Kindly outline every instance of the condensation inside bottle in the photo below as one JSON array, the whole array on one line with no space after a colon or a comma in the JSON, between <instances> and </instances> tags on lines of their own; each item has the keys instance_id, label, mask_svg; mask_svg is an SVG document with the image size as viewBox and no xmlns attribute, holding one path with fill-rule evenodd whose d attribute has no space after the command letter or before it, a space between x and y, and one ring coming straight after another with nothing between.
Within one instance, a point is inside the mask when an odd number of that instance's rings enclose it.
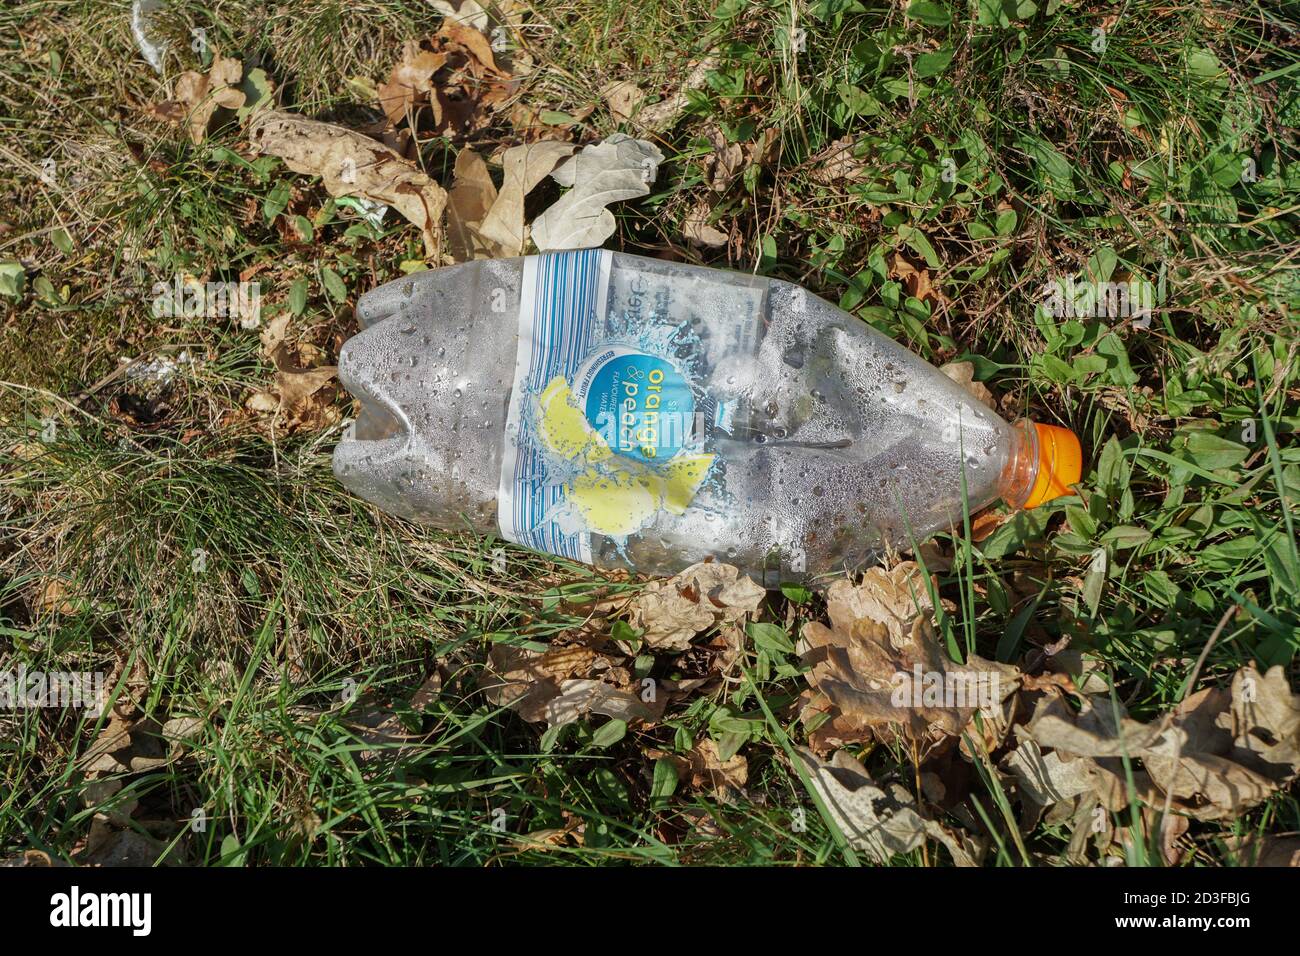
<instances>
[{"instance_id":1,"label":"condensation inside bottle","mask_svg":"<svg viewBox=\"0 0 1300 956\"><path fill-rule=\"evenodd\" d=\"M795 284L613 253L611 270L635 270L673 291L646 304L635 319L689 327L696 390L736 409L726 428L713 431L716 473L681 515L664 511L626 540L592 535L591 556L597 566L666 575L708 557L736 565L766 585L863 567L886 548L901 549L961 522L963 485L971 511L996 499L1016 440L1014 429L958 385L892 340ZM498 492L516 364L522 259L488 260L417 274L365 294L357 309L362 331L343 346L339 377L359 402L359 413L335 451L335 473L346 487L392 513L437 527L496 533ZM747 303L758 303L754 316L737 315ZM626 305L611 295L610 309Z\"/></svg>"}]
</instances>

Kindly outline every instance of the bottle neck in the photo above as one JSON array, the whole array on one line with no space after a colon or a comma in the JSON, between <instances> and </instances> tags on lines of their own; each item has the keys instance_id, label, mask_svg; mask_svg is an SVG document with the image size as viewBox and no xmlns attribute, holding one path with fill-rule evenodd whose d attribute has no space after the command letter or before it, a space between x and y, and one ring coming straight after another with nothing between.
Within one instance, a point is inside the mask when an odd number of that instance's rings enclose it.
<instances>
[{"instance_id":1,"label":"bottle neck","mask_svg":"<svg viewBox=\"0 0 1300 956\"><path fill-rule=\"evenodd\" d=\"M1039 464L1039 438L1033 423L1027 419L1020 419L1011 424L1011 447L998 484L998 495L1012 509L1021 509L1028 500L1038 476Z\"/></svg>"}]
</instances>

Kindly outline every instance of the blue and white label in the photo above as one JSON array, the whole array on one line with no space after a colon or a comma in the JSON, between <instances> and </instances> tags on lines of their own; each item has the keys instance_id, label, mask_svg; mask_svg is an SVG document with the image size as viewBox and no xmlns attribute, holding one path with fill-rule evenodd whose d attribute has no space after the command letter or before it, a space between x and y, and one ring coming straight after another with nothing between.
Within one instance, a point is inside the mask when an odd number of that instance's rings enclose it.
<instances>
[{"instance_id":1,"label":"blue and white label","mask_svg":"<svg viewBox=\"0 0 1300 956\"><path fill-rule=\"evenodd\" d=\"M592 564L593 537L625 556L629 539L657 528L660 534L703 520L729 508L713 436L731 430L736 409L725 379L715 394L709 383L720 360L734 365L751 352L762 310L762 288L748 279L706 277L601 250L550 253L525 259L520 304L518 347L499 485L499 524L504 538L544 552Z\"/></svg>"},{"instance_id":2,"label":"blue and white label","mask_svg":"<svg viewBox=\"0 0 1300 956\"><path fill-rule=\"evenodd\" d=\"M548 457L537 439L528 400L543 393L550 380L572 376L590 352L595 325L605 309L610 265L610 253L597 249L527 257L524 262L519 321L520 327L514 384L508 417L498 500L499 522L503 538L533 549L591 563L590 535L576 528L567 532L547 517L563 504L568 492L563 483L548 477Z\"/></svg>"}]
</instances>

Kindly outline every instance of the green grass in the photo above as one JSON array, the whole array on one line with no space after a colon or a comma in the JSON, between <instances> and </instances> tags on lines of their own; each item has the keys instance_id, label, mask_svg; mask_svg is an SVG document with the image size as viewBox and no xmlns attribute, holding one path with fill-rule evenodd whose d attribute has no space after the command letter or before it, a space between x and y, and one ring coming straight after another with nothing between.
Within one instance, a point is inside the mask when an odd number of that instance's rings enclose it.
<instances>
[{"instance_id":1,"label":"green grass","mask_svg":"<svg viewBox=\"0 0 1300 956\"><path fill-rule=\"evenodd\" d=\"M0 668L140 672L121 692L155 720L198 715L202 727L172 764L122 776L120 791L88 800L77 763L97 734L94 721L74 712L26 711L0 717L0 858L33 847L67 859L87 839L93 814L138 801L130 816L189 863L822 863L848 858L781 754L805 734L791 705L804 683L785 661L747 647L747 682L677 706L659 726L616 737L596 720L547 737L477 695L473 681L489 641L541 642L584 626L583 594L628 586L512 548L502 568L496 541L433 533L383 516L337 487L327 465L338 427L290 437L261 433L240 412L245 397L272 377L253 332L225 320L152 318L150 287L177 274L228 280L252 268L263 285L263 320L290 309L296 337L332 355L351 329L354 298L421 256L412 228L361 229L278 162L242 160L234 125L197 146L139 109L167 94L132 43L127 9L71 0L6 7L0 24L0 259L22 262L26 288L0 301ZM519 38L536 63L523 85L524 103L584 118L567 133L584 141L618 130L598 94L613 79L665 96L692 62L714 52L721 63L662 146L668 158L652 196L619 209L618 248L678 256L799 281L935 362L970 359L1007 414L1069 424L1085 442L1084 494L1017 517L976 545L958 528L939 627L950 648L1008 661L1063 637L1102 660L1129 710L1149 719L1184 697L1193 665L1224 612L1236 606L1197 680L1218 683L1247 661L1287 666L1295 686L1300 603L1297 329L1300 167L1296 17L1282 4L929 4L818 2L793 22L790 3L569 1L536 5ZM438 20L425 3L305 3L289 6L169 3L167 77L197 65L188 30L201 24L214 44L275 76L287 107L360 127L373 113L351 78L384 79L404 40L432 34ZM659 787L647 751L738 733L751 769L746 801ZM1156 298L1149 328L1119 316L1053 320L1037 309L1044 283L1065 277L1148 281ZM1018 835L1001 781L978 761L974 791L1000 866L1062 858L1070 835L1052 824ZM1300 831L1300 802L1285 792L1231 825L1194 825L1186 841L1198 864L1224 863L1231 834ZM136 397L152 421L121 414L131 390L120 378L86 394L126 357L166 350L193 356L164 395ZM706 180L711 128L746 146L774 129L779 149L719 194ZM682 241L681 221L699 200L739 244L706 257ZM912 299L888 266L896 251L924 269L943 300ZM876 779L915 780L911 754L881 746L863 756ZM368 744L364 714L382 704L415 739ZM849 136L861 174L827 182L820 154ZM774 607L789 633L823 613L817 597ZM424 167L444 179L461 143L421 142ZM522 834L582 826L583 844L537 849ZM440 665L445 690L420 713L408 701ZM519 136L503 120L472 144L486 152ZM289 243L285 226L296 215L313 220L313 242ZM898 864L946 859L935 847ZM1108 570L1088 572L1099 549Z\"/></svg>"}]
</instances>

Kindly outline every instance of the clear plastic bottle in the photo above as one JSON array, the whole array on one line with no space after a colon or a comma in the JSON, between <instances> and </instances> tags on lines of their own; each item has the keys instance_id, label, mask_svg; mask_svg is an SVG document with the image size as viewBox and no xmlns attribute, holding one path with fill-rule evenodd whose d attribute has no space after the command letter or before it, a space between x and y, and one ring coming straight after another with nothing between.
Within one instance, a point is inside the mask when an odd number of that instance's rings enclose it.
<instances>
[{"instance_id":1,"label":"clear plastic bottle","mask_svg":"<svg viewBox=\"0 0 1300 956\"><path fill-rule=\"evenodd\" d=\"M529 547L603 567L669 574L710 556L738 566L766 585L861 567L887 547L900 549L961 521L963 490L971 511L1000 498L1019 508L1060 496L1079 477L1080 445L1069 431L1051 426L1007 423L933 367L860 321L792 283L600 250L461 264L400 279L363 295L356 310L362 330L342 348L339 377L361 404L358 417L334 452L334 473L347 488L393 513L437 527L495 533Z\"/></svg>"}]
</instances>

